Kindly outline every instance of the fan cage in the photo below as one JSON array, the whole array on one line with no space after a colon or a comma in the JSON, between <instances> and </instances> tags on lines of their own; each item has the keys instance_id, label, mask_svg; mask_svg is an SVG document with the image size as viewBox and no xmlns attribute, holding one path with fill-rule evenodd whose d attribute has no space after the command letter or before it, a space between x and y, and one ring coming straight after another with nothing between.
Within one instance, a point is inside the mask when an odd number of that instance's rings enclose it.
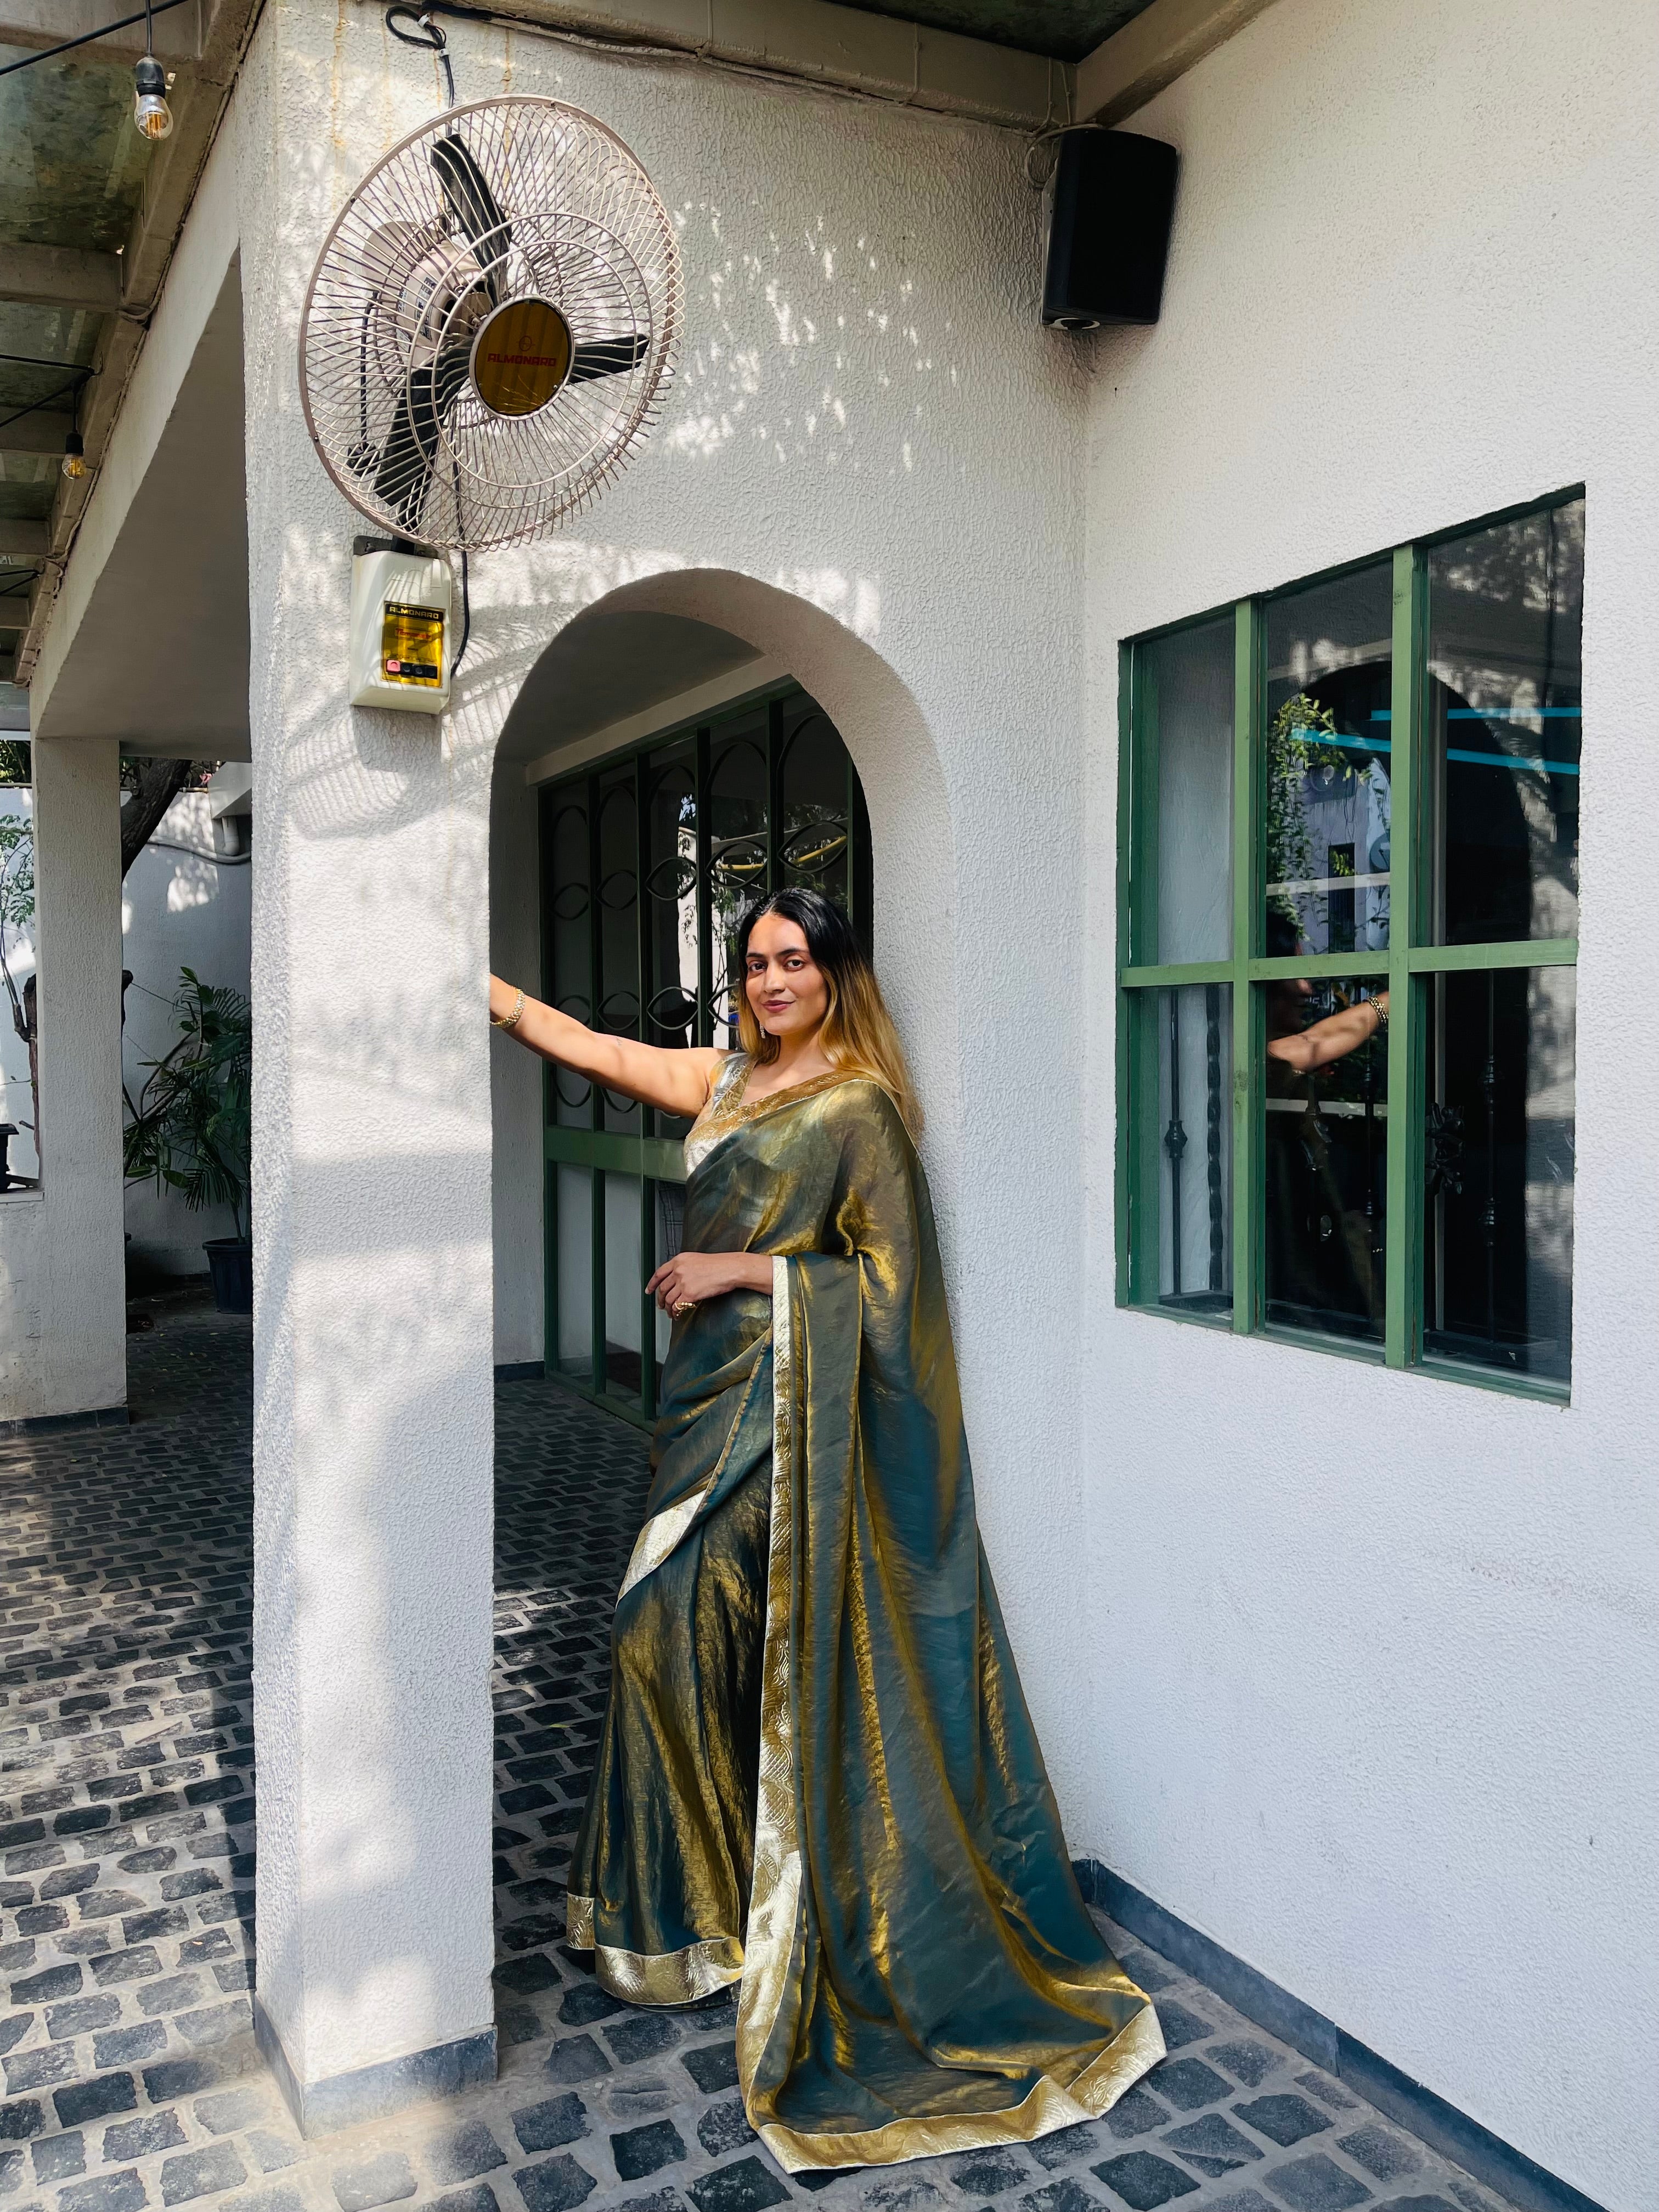
<instances>
[{"instance_id":1,"label":"fan cage","mask_svg":"<svg viewBox=\"0 0 1659 2212\"><path fill-rule=\"evenodd\" d=\"M330 229L310 281L301 331L301 391L307 429L326 471L353 507L389 532L440 550L477 551L537 540L584 510L625 465L659 417L670 385L683 322L683 277L672 221L638 160L614 131L585 112L543 97L511 95L468 103L433 118L393 147L359 184ZM574 349L570 374L547 404L531 415L498 416L485 406L466 374L476 330L495 307L522 295L547 299L569 324ZM465 227L432 156L448 140L465 150L439 155L451 167L471 158L494 206L474 195Z\"/></svg>"}]
</instances>

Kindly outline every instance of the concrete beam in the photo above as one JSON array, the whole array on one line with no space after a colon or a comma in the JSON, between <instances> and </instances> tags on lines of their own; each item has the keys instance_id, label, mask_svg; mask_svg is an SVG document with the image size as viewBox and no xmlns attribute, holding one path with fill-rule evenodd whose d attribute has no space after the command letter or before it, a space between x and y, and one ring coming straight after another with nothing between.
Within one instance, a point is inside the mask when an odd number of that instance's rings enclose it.
<instances>
[{"instance_id":1,"label":"concrete beam","mask_svg":"<svg viewBox=\"0 0 1659 2212\"><path fill-rule=\"evenodd\" d=\"M115 13L136 13L132 6L118 11L106 0L0 0L0 44L41 51L98 31ZM203 0L189 0L153 17L154 50L159 60L176 64L193 62L198 56L202 34ZM142 55L145 50L143 23L91 40L80 52L83 55Z\"/></svg>"},{"instance_id":2,"label":"concrete beam","mask_svg":"<svg viewBox=\"0 0 1659 2212\"><path fill-rule=\"evenodd\" d=\"M64 454L65 438L76 424L73 413L41 410L33 410L0 425L0 453L34 455Z\"/></svg>"},{"instance_id":3,"label":"concrete beam","mask_svg":"<svg viewBox=\"0 0 1659 2212\"><path fill-rule=\"evenodd\" d=\"M526 25L657 46L859 91L936 112L1032 127L1066 118L1073 73L1068 64L1036 54L822 0L492 0L490 13Z\"/></svg>"},{"instance_id":4,"label":"concrete beam","mask_svg":"<svg viewBox=\"0 0 1659 2212\"><path fill-rule=\"evenodd\" d=\"M48 550L47 525L41 521L0 519L0 558L35 559L43 558Z\"/></svg>"},{"instance_id":5,"label":"concrete beam","mask_svg":"<svg viewBox=\"0 0 1659 2212\"><path fill-rule=\"evenodd\" d=\"M1262 13L1272 0L1152 0L1152 4L1097 47L1077 66L1075 113L1079 120L1094 120L1110 125L1123 120Z\"/></svg>"},{"instance_id":6,"label":"concrete beam","mask_svg":"<svg viewBox=\"0 0 1659 2212\"><path fill-rule=\"evenodd\" d=\"M173 10L155 22L161 54L161 25L174 16L198 18L198 58L181 69L173 94L175 130L157 149L147 169L144 192L120 262L127 313L106 320L98 340L93 379L83 397L81 424L88 464L88 474L79 480L60 479L49 528L49 555L66 557L100 474L106 445L146 340L147 331L256 17L260 0L195 0L195 6ZM57 593L44 589L37 598L35 625L20 642L15 680L28 685L39 657ZM0 0L0 11L10 13L38 5L57 22L62 16L60 0Z\"/></svg>"},{"instance_id":7,"label":"concrete beam","mask_svg":"<svg viewBox=\"0 0 1659 2212\"><path fill-rule=\"evenodd\" d=\"M0 243L0 300L111 313L118 310L121 298L122 261L120 256L64 246Z\"/></svg>"}]
</instances>

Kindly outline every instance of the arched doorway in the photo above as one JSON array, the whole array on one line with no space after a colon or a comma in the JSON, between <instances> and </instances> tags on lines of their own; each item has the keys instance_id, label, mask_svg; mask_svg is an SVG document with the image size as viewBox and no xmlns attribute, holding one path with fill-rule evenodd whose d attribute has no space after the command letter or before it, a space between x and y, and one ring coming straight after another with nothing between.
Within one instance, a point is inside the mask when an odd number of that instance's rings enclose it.
<instances>
[{"instance_id":1,"label":"arched doorway","mask_svg":"<svg viewBox=\"0 0 1659 2212\"><path fill-rule=\"evenodd\" d=\"M840 731L804 687L749 649L705 704L708 684L670 693L659 704L570 744L586 678L600 677L593 698L626 704L650 655L692 673L715 659L721 632L678 618L634 615L575 626L562 683L523 702L514 750L538 750L534 799L540 994L584 1023L666 1047L734 1042L731 941L739 913L756 895L791 884L816 885L845 908L867 948L873 925L872 832L861 782ZM545 1372L635 1422L654 1419L667 1330L643 1293L653 1268L679 1247L684 1124L551 1067L543 1075L538 1123L544 1197L543 1287Z\"/></svg>"},{"instance_id":2,"label":"arched doorway","mask_svg":"<svg viewBox=\"0 0 1659 2212\"><path fill-rule=\"evenodd\" d=\"M491 811L491 966L582 1012L579 1000L659 1042L721 1042L717 881L733 912L757 881L817 878L842 891L876 963L929 1113L923 1145L950 1260L959 1158L960 1119L954 836L939 750L915 698L875 647L811 598L729 570L682 568L619 585L559 629L524 673L495 749ZM678 1137L613 1101L595 1110L568 1081L562 1108L549 1102L552 1077L525 1054L497 1048L493 1060L495 1334L498 1374L550 1374L635 1420L649 1420L655 1376L641 1285L678 1226ZM679 879L696 864L699 732L707 732L708 929L696 931L698 889ZM595 901L603 972L578 927L555 958L556 896L574 915L611 878L610 902ZM690 804L687 848L638 815L653 804L652 760L660 755L660 809Z\"/></svg>"}]
</instances>

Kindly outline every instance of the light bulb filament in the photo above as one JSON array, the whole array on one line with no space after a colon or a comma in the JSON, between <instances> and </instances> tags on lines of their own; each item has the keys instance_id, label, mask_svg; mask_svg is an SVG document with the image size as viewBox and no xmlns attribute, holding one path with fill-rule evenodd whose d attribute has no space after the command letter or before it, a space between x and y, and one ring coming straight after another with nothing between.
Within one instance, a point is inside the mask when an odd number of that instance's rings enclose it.
<instances>
[{"instance_id":1,"label":"light bulb filament","mask_svg":"<svg viewBox=\"0 0 1659 2212\"><path fill-rule=\"evenodd\" d=\"M147 53L134 67L135 99L134 122L142 137L153 140L163 139L171 133L174 120L166 96L166 75L153 54Z\"/></svg>"}]
</instances>

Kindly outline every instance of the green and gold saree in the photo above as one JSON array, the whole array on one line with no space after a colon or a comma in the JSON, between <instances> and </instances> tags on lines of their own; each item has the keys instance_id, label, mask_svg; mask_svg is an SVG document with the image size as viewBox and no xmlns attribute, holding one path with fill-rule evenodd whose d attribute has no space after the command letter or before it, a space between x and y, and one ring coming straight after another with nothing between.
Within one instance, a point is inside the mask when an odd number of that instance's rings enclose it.
<instances>
[{"instance_id":1,"label":"green and gold saree","mask_svg":"<svg viewBox=\"0 0 1659 2212\"><path fill-rule=\"evenodd\" d=\"M683 2005L739 1980L737 2063L750 2124L788 2170L883 2163L1041 2135L1105 2111L1164 2053L1154 2010L1108 1951L1082 1903L979 1540L945 1299L927 1188L916 1152L890 1098L871 1081L831 1075L744 1105L745 1059L733 1056L687 1142L686 1247L774 1255L774 1297L739 1292L709 1301L674 1325L653 1490L616 1609L611 1705L569 1875L568 1935L612 1994L639 2005Z\"/></svg>"}]
</instances>

